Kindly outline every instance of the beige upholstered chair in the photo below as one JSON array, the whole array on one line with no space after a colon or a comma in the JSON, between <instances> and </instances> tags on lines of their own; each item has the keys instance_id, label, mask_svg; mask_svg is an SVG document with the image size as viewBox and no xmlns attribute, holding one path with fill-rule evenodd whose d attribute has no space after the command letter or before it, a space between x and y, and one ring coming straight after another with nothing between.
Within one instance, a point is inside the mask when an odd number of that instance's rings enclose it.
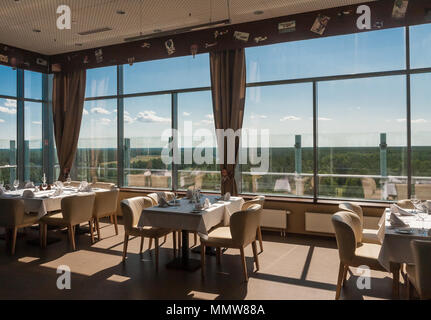
<instances>
[{"instance_id":1,"label":"beige upholstered chair","mask_svg":"<svg viewBox=\"0 0 431 320\"><path fill-rule=\"evenodd\" d=\"M47 225L62 227L68 227L69 239L73 250L76 250L75 237L75 226L85 222L89 222L91 237L91 243L94 243L93 226L93 211L95 199L95 194L85 194L81 195L77 195L66 197L61 200L61 212L45 216L40 220L43 225L43 238L44 236L43 246L46 247L47 233Z\"/></svg>"},{"instance_id":2,"label":"beige upholstered chair","mask_svg":"<svg viewBox=\"0 0 431 320\"><path fill-rule=\"evenodd\" d=\"M95 182L91 184L92 189L93 188L97 188L110 190L114 188L115 188L115 184L113 183L99 182Z\"/></svg>"},{"instance_id":3,"label":"beige upholstered chair","mask_svg":"<svg viewBox=\"0 0 431 320\"><path fill-rule=\"evenodd\" d=\"M408 199L408 191L407 184L395 184L397 195L397 199Z\"/></svg>"},{"instance_id":4,"label":"beige upholstered chair","mask_svg":"<svg viewBox=\"0 0 431 320\"><path fill-rule=\"evenodd\" d=\"M93 212L93 218L97 232L98 238L99 241L101 238L100 233L99 218L110 217L114 225L116 235L118 235L118 231L117 216L116 212L118 203L119 189L115 187L114 189L107 191L100 192L96 192L96 194Z\"/></svg>"},{"instance_id":5,"label":"beige upholstered chair","mask_svg":"<svg viewBox=\"0 0 431 320\"><path fill-rule=\"evenodd\" d=\"M381 247L375 244L367 243L358 244L357 234L360 234L361 223L358 215L350 211L342 211L335 213L332 217L332 223L334 227L339 252L340 264L335 298L339 299L342 287L346 279L347 273L349 267L358 267L362 265L365 265L374 270L385 271L378 261L378 257Z\"/></svg>"},{"instance_id":6,"label":"beige upholstered chair","mask_svg":"<svg viewBox=\"0 0 431 320\"><path fill-rule=\"evenodd\" d=\"M361 181L363 187L364 197L366 199L381 200L382 197L381 190L378 190L377 187L375 180L372 178L362 178Z\"/></svg>"},{"instance_id":7,"label":"beige upholstered chair","mask_svg":"<svg viewBox=\"0 0 431 320\"><path fill-rule=\"evenodd\" d=\"M151 175L151 187L154 188L169 188L169 182L170 178L169 176L165 176Z\"/></svg>"},{"instance_id":8,"label":"beige upholstered chair","mask_svg":"<svg viewBox=\"0 0 431 320\"><path fill-rule=\"evenodd\" d=\"M409 294L409 298L411 297L411 293L412 285L418 293L421 299L431 300L431 241L414 240L410 243L415 261L414 265L407 265L406 269L408 276Z\"/></svg>"},{"instance_id":9,"label":"beige upholstered chair","mask_svg":"<svg viewBox=\"0 0 431 320\"><path fill-rule=\"evenodd\" d=\"M18 229L28 227L38 223L39 220L37 216L33 215L26 214L24 204L22 200L16 199L0 199L0 226L6 228L8 234L11 234L10 254L15 255L15 250L17 234ZM9 241L9 237L7 235L5 240ZM41 240L42 238L42 232L41 234ZM40 228L41 233L42 228Z\"/></svg>"},{"instance_id":10,"label":"beige upholstered chair","mask_svg":"<svg viewBox=\"0 0 431 320\"><path fill-rule=\"evenodd\" d=\"M415 184L415 194L417 199L424 200L430 200L431 198L431 184Z\"/></svg>"},{"instance_id":11,"label":"beige upholstered chair","mask_svg":"<svg viewBox=\"0 0 431 320\"><path fill-rule=\"evenodd\" d=\"M138 227L138 223L143 209L148 208L153 206L152 200L147 197L133 197L135 198L126 199L121 202L121 207L123 215L125 234L123 253L123 262L126 259L129 236L136 236L141 237L141 241L140 252L142 252L145 237L155 240L156 269L158 269L159 243L159 238L163 237L169 234L171 230L162 228L146 227ZM176 239L175 234L173 234L174 251L175 253Z\"/></svg>"},{"instance_id":12,"label":"beige upholstered chair","mask_svg":"<svg viewBox=\"0 0 431 320\"><path fill-rule=\"evenodd\" d=\"M405 209L415 209L413 202L411 200L405 199L406 200L401 200L397 202L397 205L402 208Z\"/></svg>"},{"instance_id":13,"label":"beige upholstered chair","mask_svg":"<svg viewBox=\"0 0 431 320\"><path fill-rule=\"evenodd\" d=\"M235 212L231 217L230 222L230 226L217 228L210 232L207 239L201 238L201 255L202 277L204 277L205 271L205 251L207 246L217 248L217 263L220 263L221 255L221 248L236 248L240 250L241 257L245 281L248 281L247 269L244 251L244 248L250 244L252 244L253 253L257 272L259 269L259 264L256 243L256 235L260 222L260 216L262 209L261 205L257 204L252 204L247 210Z\"/></svg>"},{"instance_id":14,"label":"beige upholstered chair","mask_svg":"<svg viewBox=\"0 0 431 320\"><path fill-rule=\"evenodd\" d=\"M244 203L241 209L242 210L246 210L251 206L255 204L257 204L261 205L263 211L263 209L265 200L265 196L257 196L250 200ZM259 226L257 232L257 237L259 241L260 249L261 252L263 252L263 244L262 235L261 231L262 213L260 213L260 219Z\"/></svg>"},{"instance_id":15,"label":"beige upholstered chair","mask_svg":"<svg viewBox=\"0 0 431 320\"><path fill-rule=\"evenodd\" d=\"M362 208L358 205L351 203L346 202L348 203L341 203L338 208L344 211L349 211L357 214L360 220L360 223L361 231L358 235L357 239L358 243L363 243L361 242L368 243L381 244L378 237L378 230L376 229L364 229L363 227L364 223L363 212Z\"/></svg>"}]
</instances>

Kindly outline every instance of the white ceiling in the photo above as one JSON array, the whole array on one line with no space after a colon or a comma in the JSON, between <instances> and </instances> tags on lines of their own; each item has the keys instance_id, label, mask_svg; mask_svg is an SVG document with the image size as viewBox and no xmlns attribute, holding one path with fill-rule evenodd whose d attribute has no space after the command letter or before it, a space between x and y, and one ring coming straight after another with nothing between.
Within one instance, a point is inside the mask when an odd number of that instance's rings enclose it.
<instances>
[{"instance_id":1,"label":"white ceiling","mask_svg":"<svg viewBox=\"0 0 431 320\"><path fill-rule=\"evenodd\" d=\"M230 16L232 24L275 17L364 2L364 0L230 0L230 10L228 10L227 0L0 0L0 42L9 45L49 55L115 44L123 42L124 38L153 33L156 28L165 31L226 19ZM59 30L56 26L56 21L59 16L56 12L58 5L66 4L70 6L72 14L72 30ZM77 33L97 28L110 27L111 31L90 35L82 36ZM264 14L257 15L253 13L260 9ZM124 15L116 14L117 10L125 11ZM40 29L40 33L33 32L33 29ZM81 43L82 47L75 44Z\"/></svg>"}]
</instances>

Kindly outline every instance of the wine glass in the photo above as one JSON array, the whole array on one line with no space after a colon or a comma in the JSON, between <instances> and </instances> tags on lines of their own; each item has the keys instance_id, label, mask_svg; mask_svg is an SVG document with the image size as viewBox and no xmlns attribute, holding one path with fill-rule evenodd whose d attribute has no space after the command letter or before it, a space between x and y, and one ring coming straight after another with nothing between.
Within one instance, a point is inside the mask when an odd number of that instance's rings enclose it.
<instances>
[{"instance_id":1,"label":"wine glass","mask_svg":"<svg viewBox=\"0 0 431 320\"><path fill-rule=\"evenodd\" d=\"M68 187L69 187L71 183L71 178L69 173L67 176L66 182Z\"/></svg>"},{"instance_id":2,"label":"wine glass","mask_svg":"<svg viewBox=\"0 0 431 320\"><path fill-rule=\"evenodd\" d=\"M428 216L428 214L427 212L423 210L419 210L417 216L418 214L418 218L421 222L422 220L422 226L421 228L422 234L426 235L425 228L425 221Z\"/></svg>"},{"instance_id":3,"label":"wine glass","mask_svg":"<svg viewBox=\"0 0 431 320\"><path fill-rule=\"evenodd\" d=\"M414 214L419 213L417 212L422 210L418 210L418 206L420 205L421 201L422 200L418 199L416 195L413 195L411 200L413 204L414 207L413 212Z\"/></svg>"},{"instance_id":4,"label":"wine glass","mask_svg":"<svg viewBox=\"0 0 431 320\"><path fill-rule=\"evenodd\" d=\"M14 189L14 190L18 190L19 182L18 178L17 180L16 178L13 183Z\"/></svg>"}]
</instances>

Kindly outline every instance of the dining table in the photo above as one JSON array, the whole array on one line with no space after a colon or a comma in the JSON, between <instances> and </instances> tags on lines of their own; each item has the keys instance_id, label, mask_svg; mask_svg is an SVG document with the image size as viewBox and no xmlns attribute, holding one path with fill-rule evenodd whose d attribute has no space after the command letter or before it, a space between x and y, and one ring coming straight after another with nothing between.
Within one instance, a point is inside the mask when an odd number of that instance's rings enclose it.
<instances>
[{"instance_id":1,"label":"dining table","mask_svg":"<svg viewBox=\"0 0 431 320\"><path fill-rule=\"evenodd\" d=\"M190 258L189 235L190 232L197 232L202 238L208 238L208 233L214 226L225 226L229 225L231 215L240 210L245 200L241 197L230 197L230 199L225 201L220 196L212 195L204 195L200 200L201 204L205 203L205 198L209 200L209 207L204 209L198 210L195 209L195 203L189 199L185 198L177 200L175 203L171 202L166 207L156 206L145 208L142 212L138 223L138 227L150 226L175 230L181 230L182 241L181 252L181 256L166 264L168 268L194 271L200 268L200 260Z\"/></svg>"},{"instance_id":2,"label":"dining table","mask_svg":"<svg viewBox=\"0 0 431 320\"><path fill-rule=\"evenodd\" d=\"M381 247L378 259L379 263L388 271L394 273L393 297L399 297L399 276L402 264L414 264L414 259L412 250L410 244L412 240L431 240L431 215L427 215L423 221L415 214L416 210L404 210L411 215L402 215L396 212L396 215L406 226L393 226L391 223L391 209L387 208L379 221L378 238L381 243Z\"/></svg>"}]
</instances>

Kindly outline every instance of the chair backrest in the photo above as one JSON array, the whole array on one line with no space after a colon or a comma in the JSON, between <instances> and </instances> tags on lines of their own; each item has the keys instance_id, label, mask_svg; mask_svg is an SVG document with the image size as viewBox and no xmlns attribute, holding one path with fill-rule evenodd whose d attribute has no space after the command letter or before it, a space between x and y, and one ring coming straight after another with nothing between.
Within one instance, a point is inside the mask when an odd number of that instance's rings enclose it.
<instances>
[{"instance_id":1,"label":"chair backrest","mask_svg":"<svg viewBox=\"0 0 431 320\"><path fill-rule=\"evenodd\" d=\"M92 189L93 188L97 188L110 190L114 188L115 188L115 184L113 183L99 182L95 182L91 184Z\"/></svg>"},{"instance_id":2,"label":"chair backrest","mask_svg":"<svg viewBox=\"0 0 431 320\"><path fill-rule=\"evenodd\" d=\"M410 243L412 248L416 272L416 282L417 290L419 294L421 299L431 299L431 241L414 240Z\"/></svg>"},{"instance_id":3,"label":"chair backrest","mask_svg":"<svg viewBox=\"0 0 431 320\"><path fill-rule=\"evenodd\" d=\"M244 202L244 203L241 208L241 210L246 210L250 207L255 204L260 204L263 210L265 200L265 196L256 196L251 199L251 200Z\"/></svg>"},{"instance_id":4,"label":"chair backrest","mask_svg":"<svg viewBox=\"0 0 431 320\"><path fill-rule=\"evenodd\" d=\"M22 223L25 213L25 209L23 201L19 199L0 199L0 226L5 227L14 227L19 225Z\"/></svg>"},{"instance_id":5,"label":"chair backrest","mask_svg":"<svg viewBox=\"0 0 431 320\"><path fill-rule=\"evenodd\" d=\"M400 199L407 199L408 197L407 184L395 184L397 194L397 198Z\"/></svg>"},{"instance_id":6,"label":"chair backrest","mask_svg":"<svg viewBox=\"0 0 431 320\"><path fill-rule=\"evenodd\" d=\"M169 181L170 177L168 176L163 176L151 175L151 184L152 188L168 188L169 186Z\"/></svg>"},{"instance_id":7,"label":"chair backrest","mask_svg":"<svg viewBox=\"0 0 431 320\"><path fill-rule=\"evenodd\" d=\"M71 225L75 225L84 222L90 221L92 217L95 199L95 193L90 194L74 195L75 196L66 197L61 200L61 207L62 213L64 220L71 224Z\"/></svg>"},{"instance_id":8,"label":"chair backrest","mask_svg":"<svg viewBox=\"0 0 431 320\"><path fill-rule=\"evenodd\" d=\"M105 217L111 215L116 212L118 203L119 190L120 189L116 188L108 191L96 192L96 194L93 212L93 217L100 217L98 218Z\"/></svg>"},{"instance_id":9,"label":"chair backrest","mask_svg":"<svg viewBox=\"0 0 431 320\"><path fill-rule=\"evenodd\" d=\"M416 184L415 187L415 194L417 198L417 199L424 200L430 200L431 198L431 184Z\"/></svg>"},{"instance_id":10,"label":"chair backrest","mask_svg":"<svg viewBox=\"0 0 431 320\"><path fill-rule=\"evenodd\" d=\"M360 229L360 220L357 214L350 211L341 211L334 214L331 219L335 232L339 253L340 261L344 263L348 263L354 258L355 254L357 243L356 235Z\"/></svg>"},{"instance_id":11,"label":"chair backrest","mask_svg":"<svg viewBox=\"0 0 431 320\"><path fill-rule=\"evenodd\" d=\"M147 197L151 199L153 206L159 205L158 204L158 198L159 198L157 194L158 193L149 193L151 194L147 194Z\"/></svg>"},{"instance_id":12,"label":"chair backrest","mask_svg":"<svg viewBox=\"0 0 431 320\"><path fill-rule=\"evenodd\" d=\"M231 216L230 221L230 229L233 241L235 245L240 246L244 246L256 240L256 234L260 221L260 215L262 210L262 206L258 204L254 204L246 210L236 212Z\"/></svg>"},{"instance_id":13,"label":"chair backrest","mask_svg":"<svg viewBox=\"0 0 431 320\"><path fill-rule=\"evenodd\" d=\"M363 187L364 197L364 198L368 199L372 197L374 194L377 188L377 186L375 180L371 178L362 178L361 181Z\"/></svg>"},{"instance_id":14,"label":"chair backrest","mask_svg":"<svg viewBox=\"0 0 431 320\"><path fill-rule=\"evenodd\" d=\"M134 228L136 228L140 218L143 209L148 208L153 206L153 203L151 199L147 197L135 197L133 198L125 199L121 201L121 207L123 215L123 219L125 231L130 231Z\"/></svg>"},{"instance_id":15,"label":"chair backrest","mask_svg":"<svg viewBox=\"0 0 431 320\"><path fill-rule=\"evenodd\" d=\"M401 200L397 202L397 205L402 208L405 209L415 209L413 202L411 200L405 199L406 200Z\"/></svg>"},{"instance_id":16,"label":"chair backrest","mask_svg":"<svg viewBox=\"0 0 431 320\"><path fill-rule=\"evenodd\" d=\"M363 219L364 221L363 215L363 211L361 207L360 206L353 203L347 202L339 204L339 209L343 211L349 211L354 213L357 214L360 220L360 228L361 232L357 235L357 241L358 243L362 243L362 239L363 235L362 233L363 229L363 223L364 225Z\"/></svg>"}]
</instances>

